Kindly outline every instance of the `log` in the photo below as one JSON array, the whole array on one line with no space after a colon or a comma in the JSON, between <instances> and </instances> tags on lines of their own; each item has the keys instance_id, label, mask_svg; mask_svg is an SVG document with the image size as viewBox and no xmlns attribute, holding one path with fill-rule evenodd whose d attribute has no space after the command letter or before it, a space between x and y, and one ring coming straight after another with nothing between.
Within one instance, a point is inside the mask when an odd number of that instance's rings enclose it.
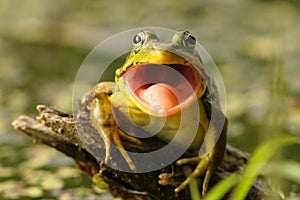
<instances>
[{"instance_id":1,"label":"log","mask_svg":"<svg viewBox=\"0 0 300 200\"><path fill-rule=\"evenodd\" d=\"M13 123L14 128L29 136L35 142L42 143L56 149L68 156L73 158L77 167L91 178L95 176L100 176L109 186L110 193L115 197L120 197L124 199L145 200L157 200L161 199L168 200L174 199L187 200L191 199L188 188L177 194L173 191L179 183L185 179L184 171L187 167L178 166L174 163L161 169L155 171L144 173L132 173L120 171L107 166L103 161L95 157L91 151L91 147L87 148L86 144L82 142L82 136L90 139L89 143L99 151L99 155L104 155L105 149L103 142L100 137L93 137L93 135L97 135L96 130L92 127L88 117L89 115L86 102L79 105L79 113L75 116L62 112L50 107L42 105L37 106L37 110L39 114L36 118L24 115L18 117ZM248 156L227 144L225 159L217 169L213 175L209 187L211 187L232 173L243 169L248 160ZM267 197L277 197L278 195L272 192L268 182L263 176L259 176L249 192L246 199L264 199ZM150 139L143 141L143 145L136 145L124 140L123 143L127 150L132 151L150 151L154 148L166 144L157 138L153 137ZM168 184L163 185L159 184L159 176L170 178L164 181ZM228 193L222 199L230 199L230 195L233 189ZM202 177L198 177L199 183ZM196 166L190 165L191 169Z\"/></svg>"}]
</instances>

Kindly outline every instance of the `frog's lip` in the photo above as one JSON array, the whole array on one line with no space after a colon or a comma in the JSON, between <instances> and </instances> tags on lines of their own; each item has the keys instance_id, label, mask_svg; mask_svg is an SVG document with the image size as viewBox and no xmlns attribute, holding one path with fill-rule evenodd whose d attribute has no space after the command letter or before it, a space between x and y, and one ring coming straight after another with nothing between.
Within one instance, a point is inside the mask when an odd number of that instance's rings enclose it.
<instances>
[{"instance_id":1,"label":"frog's lip","mask_svg":"<svg viewBox=\"0 0 300 200\"><path fill-rule=\"evenodd\" d=\"M203 80L201 73L198 68L191 65L179 64L154 64L144 63L129 68L124 75L124 82L127 89L133 99L138 107L144 111L150 114L158 116L168 116L180 112L180 110L194 103L202 92L201 88ZM162 107L156 109L150 104L140 97L139 90L144 90L156 84L162 84L167 86L177 98L177 102L171 107L166 110L160 108ZM162 95L160 98L164 98Z\"/></svg>"}]
</instances>

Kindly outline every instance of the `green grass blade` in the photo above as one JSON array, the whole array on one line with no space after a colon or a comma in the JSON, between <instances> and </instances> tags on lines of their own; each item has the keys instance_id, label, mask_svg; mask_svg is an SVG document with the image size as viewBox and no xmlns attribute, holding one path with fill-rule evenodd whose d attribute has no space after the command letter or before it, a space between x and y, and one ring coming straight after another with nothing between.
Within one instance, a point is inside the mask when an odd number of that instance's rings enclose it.
<instances>
[{"instance_id":1,"label":"green grass blade","mask_svg":"<svg viewBox=\"0 0 300 200\"><path fill-rule=\"evenodd\" d=\"M253 154L242 175L241 180L239 184L236 188L233 194L232 199L233 200L238 200L245 199L246 196L252 184L256 178L263 167L267 162L275 153L279 149L284 146L294 144L298 142L298 138L290 136L285 136L287 137L282 137L274 139L263 144L259 146Z\"/></svg>"},{"instance_id":2,"label":"green grass blade","mask_svg":"<svg viewBox=\"0 0 300 200\"><path fill-rule=\"evenodd\" d=\"M193 200L201 200L201 196L198 189L198 185L196 180L194 179L189 185L190 192L191 198Z\"/></svg>"},{"instance_id":3,"label":"green grass blade","mask_svg":"<svg viewBox=\"0 0 300 200\"><path fill-rule=\"evenodd\" d=\"M220 199L236 184L238 180L238 176L240 176L236 173L233 173L224 179L212 188L207 194L204 199L205 200L213 200Z\"/></svg>"}]
</instances>

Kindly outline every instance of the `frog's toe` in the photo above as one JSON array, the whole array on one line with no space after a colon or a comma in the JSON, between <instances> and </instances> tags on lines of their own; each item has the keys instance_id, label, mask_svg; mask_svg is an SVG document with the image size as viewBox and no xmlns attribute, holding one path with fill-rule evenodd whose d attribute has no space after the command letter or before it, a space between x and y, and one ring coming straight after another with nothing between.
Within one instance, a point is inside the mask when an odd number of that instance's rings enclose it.
<instances>
[{"instance_id":1,"label":"frog's toe","mask_svg":"<svg viewBox=\"0 0 300 200\"><path fill-rule=\"evenodd\" d=\"M193 157L191 158L186 158L180 159L175 163L178 165L191 164L195 163L193 164L198 163L200 162L200 158L198 157Z\"/></svg>"},{"instance_id":2,"label":"frog's toe","mask_svg":"<svg viewBox=\"0 0 300 200\"><path fill-rule=\"evenodd\" d=\"M135 165L125 149L120 138L121 134L120 135L120 131L116 131L117 127L115 127L115 130L110 134L112 134L113 142L119 149L120 152L132 171L135 171L136 169Z\"/></svg>"},{"instance_id":3,"label":"frog's toe","mask_svg":"<svg viewBox=\"0 0 300 200\"><path fill-rule=\"evenodd\" d=\"M120 130L119 129L119 134L121 138L135 144L140 145L142 144L141 140L140 140L137 138L133 136L131 136L127 134Z\"/></svg>"},{"instance_id":4,"label":"frog's toe","mask_svg":"<svg viewBox=\"0 0 300 200\"><path fill-rule=\"evenodd\" d=\"M175 192L177 193L179 192L189 185L193 179L204 174L205 174L204 180L202 186L202 195L205 195L208 188L208 184L210 179L213 172L214 167L209 165L209 159L208 157L198 158L200 157L196 157L192 158L189 158L181 159L177 161L177 164L180 165L191 163L198 163L196 167L192 173L186 178L184 182L182 182L176 189L175 187Z\"/></svg>"}]
</instances>

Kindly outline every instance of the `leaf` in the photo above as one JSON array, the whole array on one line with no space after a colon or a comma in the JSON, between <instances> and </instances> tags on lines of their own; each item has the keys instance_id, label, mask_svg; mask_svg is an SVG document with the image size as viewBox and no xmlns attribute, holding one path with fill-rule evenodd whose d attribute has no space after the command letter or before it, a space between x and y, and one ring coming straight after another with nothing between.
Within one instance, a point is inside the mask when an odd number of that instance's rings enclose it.
<instances>
[{"instance_id":1,"label":"leaf","mask_svg":"<svg viewBox=\"0 0 300 200\"><path fill-rule=\"evenodd\" d=\"M236 184L239 179L238 178L239 175L237 173L233 173L224 179L212 188L209 192L205 197L204 200L211 200L222 199L223 196Z\"/></svg>"},{"instance_id":2,"label":"leaf","mask_svg":"<svg viewBox=\"0 0 300 200\"><path fill-rule=\"evenodd\" d=\"M191 198L193 200L201 200L201 198L198 188L197 182L194 178L193 180L189 185L190 192Z\"/></svg>"},{"instance_id":3,"label":"leaf","mask_svg":"<svg viewBox=\"0 0 300 200\"><path fill-rule=\"evenodd\" d=\"M249 162L245 168L244 172L241 177L241 181L240 182L236 188L232 196L232 200L236 200L245 199L249 190L250 189L252 184L264 166L271 157L272 156L282 147L288 145L294 144L298 142L298 138L291 136L284 136L286 137L282 137L274 139L265 143L264 143L257 148L253 154L252 157Z\"/></svg>"}]
</instances>

